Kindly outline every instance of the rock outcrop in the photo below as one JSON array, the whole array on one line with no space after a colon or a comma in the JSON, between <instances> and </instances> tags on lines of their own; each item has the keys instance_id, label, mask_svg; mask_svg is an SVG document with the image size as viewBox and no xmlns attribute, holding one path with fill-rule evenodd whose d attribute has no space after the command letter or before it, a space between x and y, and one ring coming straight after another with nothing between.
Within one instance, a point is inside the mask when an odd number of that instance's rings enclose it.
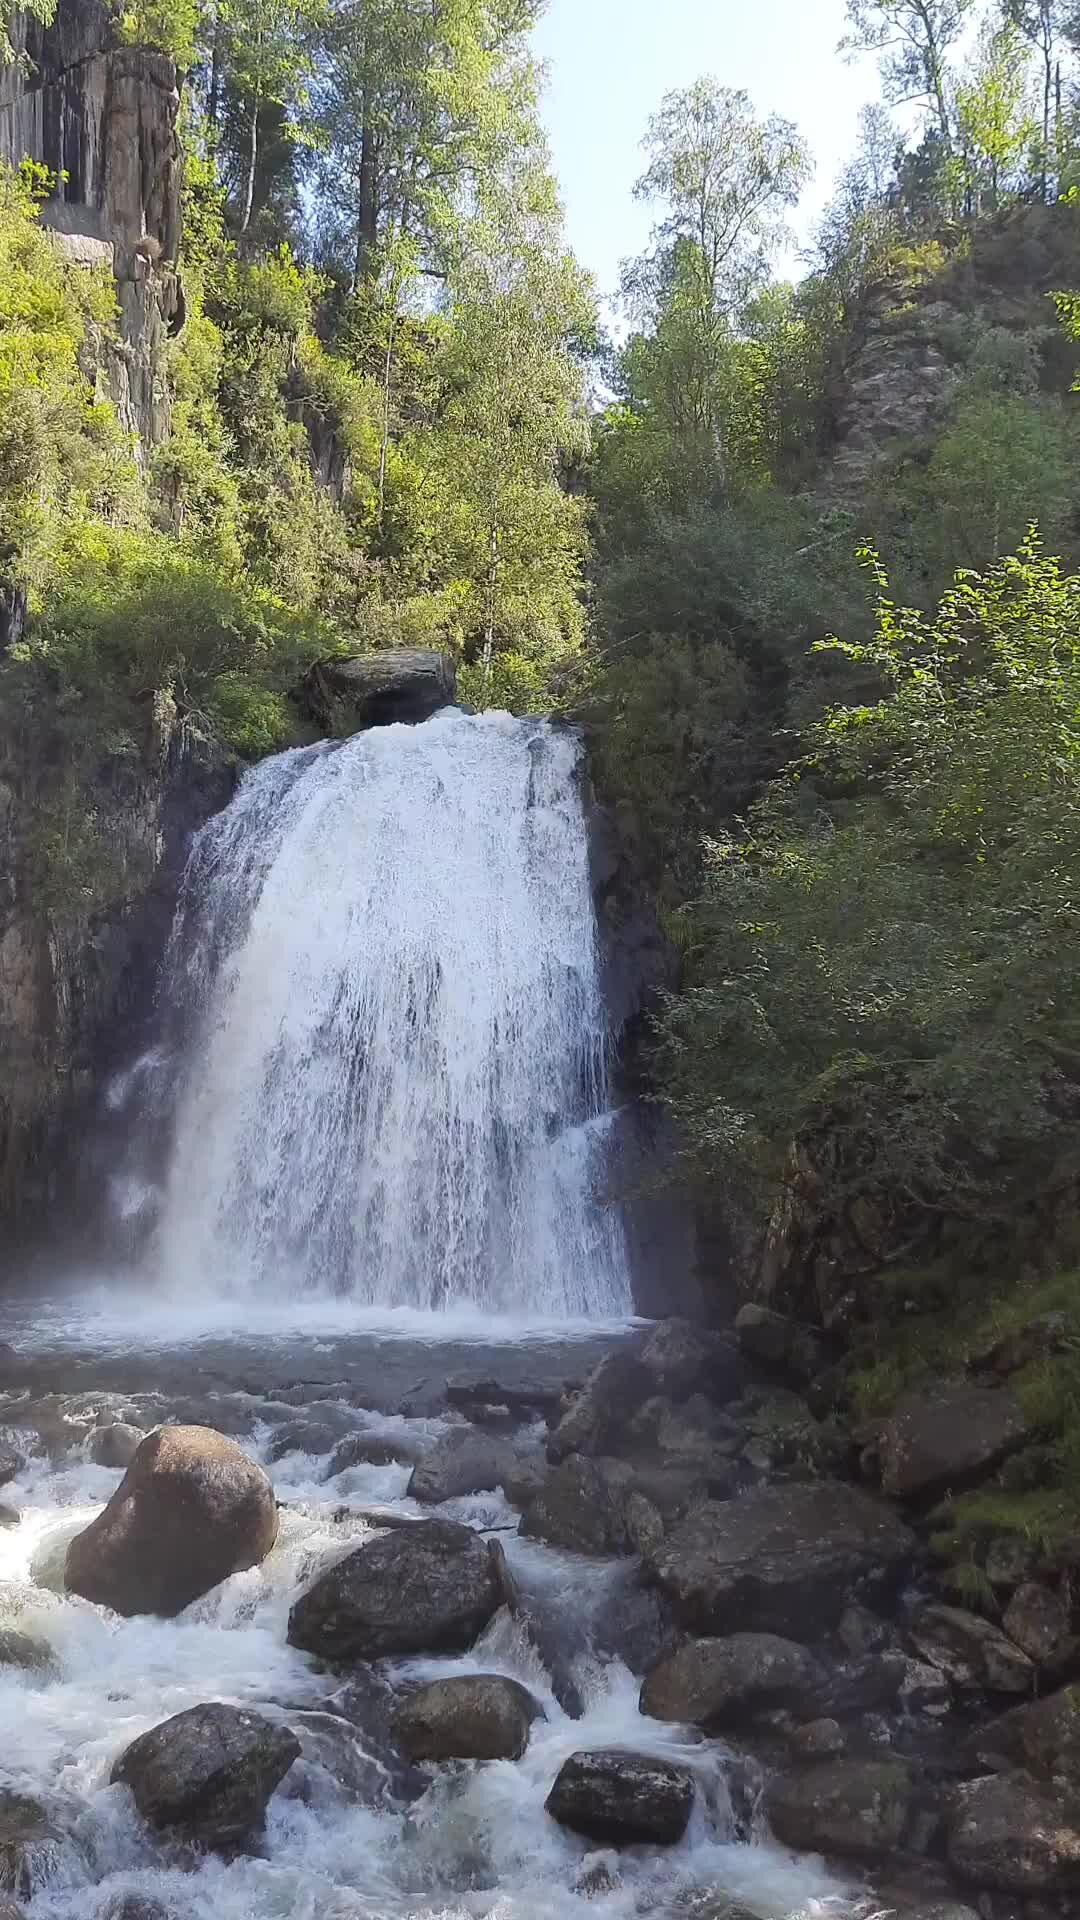
<instances>
[{"instance_id":1,"label":"rock outcrop","mask_svg":"<svg viewBox=\"0 0 1080 1920\"><path fill-rule=\"evenodd\" d=\"M318 662L307 672L297 697L302 708L320 729L332 736L344 736L369 726L422 722L456 699L456 671L451 655L433 650L403 648L363 654L332 657Z\"/></svg>"}]
</instances>

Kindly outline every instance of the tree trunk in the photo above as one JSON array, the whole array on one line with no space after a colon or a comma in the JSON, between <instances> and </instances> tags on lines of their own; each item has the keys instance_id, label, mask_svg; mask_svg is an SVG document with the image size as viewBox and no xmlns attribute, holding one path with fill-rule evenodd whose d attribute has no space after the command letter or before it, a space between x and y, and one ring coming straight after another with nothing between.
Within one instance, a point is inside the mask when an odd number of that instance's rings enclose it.
<instances>
[{"instance_id":1,"label":"tree trunk","mask_svg":"<svg viewBox=\"0 0 1080 1920\"><path fill-rule=\"evenodd\" d=\"M252 213L258 154L258 136L259 102L256 98L252 106L250 129L249 155L244 207L241 225L241 232L246 232L249 227Z\"/></svg>"},{"instance_id":2,"label":"tree trunk","mask_svg":"<svg viewBox=\"0 0 1080 1920\"><path fill-rule=\"evenodd\" d=\"M361 152L354 280L354 290L358 290L371 272L378 239L378 175L376 138L371 129L365 125L361 137Z\"/></svg>"},{"instance_id":3,"label":"tree trunk","mask_svg":"<svg viewBox=\"0 0 1080 1920\"><path fill-rule=\"evenodd\" d=\"M1041 180L1041 199L1045 203L1048 196L1050 161L1050 124L1053 75L1052 46L1047 45L1044 50L1043 126Z\"/></svg>"},{"instance_id":4,"label":"tree trunk","mask_svg":"<svg viewBox=\"0 0 1080 1920\"><path fill-rule=\"evenodd\" d=\"M216 147L220 109L221 81L221 53L222 29L220 13L216 13L213 30L210 74L207 104L207 121L211 137L211 145Z\"/></svg>"}]
</instances>

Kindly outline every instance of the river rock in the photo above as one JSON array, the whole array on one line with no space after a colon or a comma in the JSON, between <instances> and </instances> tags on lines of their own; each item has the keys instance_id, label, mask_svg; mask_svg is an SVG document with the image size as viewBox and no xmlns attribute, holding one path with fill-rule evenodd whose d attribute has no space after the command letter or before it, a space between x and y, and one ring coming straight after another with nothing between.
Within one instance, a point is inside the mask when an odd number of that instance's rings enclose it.
<instances>
[{"instance_id":1,"label":"river rock","mask_svg":"<svg viewBox=\"0 0 1080 1920\"><path fill-rule=\"evenodd\" d=\"M372 1432L361 1430L342 1438L334 1448L324 1476L328 1480L356 1466L369 1465L379 1466L402 1463L415 1466L425 1453L425 1446L416 1436L403 1431Z\"/></svg>"},{"instance_id":2,"label":"river rock","mask_svg":"<svg viewBox=\"0 0 1080 1920\"><path fill-rule=\"evenodd\" d=\"M640 1361L648 1378L650 1391L678 1401L686 1398L699 1388L704 1388L713 1398L730 1397L736 1390L738 1371L731 1346L720 1335L684 1319L672 1318L657 1323L646 1337L640 1349Z\"/></svg>"},{"instance_id":3,"label":"river rock","mask_svg":"<svg viewBox=\"0 0 1080 1920\"><path fill-rule=\"evenodd\" d=\"M283 1787L285 1794L319 1810L329 1810L344 1805L379 1806L386 1800L392 1784L389 1769L377 1756L368 1752L358 1737L357 1728L340 1715L328 1711L309 1710L290 1713L290 1727L300 1744L301 1754L289 1772Z\"/></svg>"},{"instance_id":4,"label":"river rock","mask_svg":"<svg viewBox=\"0 0 1080 1920\"><path fill-rule=\"evenodd\" d=\"M966 1610L946 1605L935 1605L924 1608L909 1627L909 1637L920 1656L946 1674L959 1689L1021 1694L1032 1691L1036 1670L1027 1655L994 1624Z\"/></svg>"},{"instance_id":5,"label":"river rock","mask_svg":"<svg viewBox=\"0 0 1080 1920\"><path fill-rule=\"evenodd\" d=\"M690 1630L718 1636L736 1631L749 1619L762 1631L809 1638L835 1624L856 1585L866 1582L880 1584L896 1579L915 1553L914 1537L893 1512L858 1490L837 1482L822 1481L759 1488L730 1502L706 1502L675 1525L649 1562L650 1574L670 1597L677 1617Z\"/></svg>"},{"instance_id":6,"label":"river rock","mask_svg":"<svg viewBox=\"0 0 1080 1920\"><path fill-rule=\"evenodd\" d=\"M549 1471L525 1508L520 1524L521 1533L583 1554L596 1555L620 1555L635 1551L628 1526L627 1503L633 1487L633 1472L624 1462L571 1455Z\"/></svg>"},{"instance_id":7,"label":"river rock","mask_svg":"<svg viewBox=\"0 0 1080 1920\"><path fill-rule=\"evenodd\" d=\"M1071 1631L1070 1612L1060 1592L1035 1582L1025 1582L1014 1594L1003 1617L1003 1630L1035 1664L1044 1667L1060 1667L1072 1657L1077 1643Z\"/></svg>"},{"instance_id":8,"label":"river rock","mask_svg":"<svg viewBox=\"0 0 1080 1920\"><path fill-rule=\"evenodd\" d=\"M500 1675L454 1675L424 1685L408 1695L394 1716L393 1729L401 1748L415 1761L519 1759L527 1746L531 1724L544 1710L523 1685Z\"/></svg>"},{"instance_id":9,"label":"river rock","mask_svg":"<svg viewBox=\"0 0 1080 1920\"><path fill-rule=\"evenodd\" d=\"M974 1781L960 1790L948 1825L947 1848L949 1865L959 1878L978 1887L1025 1895L1066 1892L1080 1887L1080 1809L1076 1801L1020 1772L1013 1772Z\"/></svg>"},{"instance_id":10,"label":"river rock","mask_svg":"<svg viewBox=\"0 0 1080 1920\"><path fill-rule=\"evenodd\" d=\"M1046 1780L1054 1780L1080 1799L1080 1685L1074 1684L1018 1707L977 1729L966 1744L966 1752L974 1767L979 1765L1025 1769Z\"/></svg>"},{"instance_id":11,"label":"river rock","mask_svg":"<svg viewBox=\"0 0 1080 1920\"><path fill-rule=\"evenodd\" d=\"M766 1633L744 1632L725 1637L691 1640L659 1661L647 1675L641 1691L640 1711L654 1719L697 1725L710 1732L776 1707L786 1707L799 1714L811 1709L824 1681L823 1669L808 1649L790 1640Z\"/></svg>"},{"instance_id":12,"label":"river rock","mask_svg":"<svg viewBox=\"0 0 1080 1920\"><path fill-rule=\"evenodd\" d=\"M53 1649L46 1641L12 1628L0 1627L0 1667L17 1667L25 1671L46 1674L58 1671L58 1663Z\"/></svg>"},{"instance_id":13,"label":"river rock","mask_svg":"<svg viewBox=\"0 0 1080 1920\"><path fill-rule=\"evenodd\" d=\"M26 1463L27 1455L26 1435L9 1426L0 1426L0 1486L4 1485L16 1477Z\"/></svg>"},{"instance_id":14,"label":"river rock","mask_svg":"<svg viewBox=\"0 0 1080 1920\"><path fill-rule=\"evenodd\" d=\"M588 1456L601 1454L616 1437L621 1426L655 1388L651 1376L643 1365L638 1345L616 1348L604 1357L591 1372L550 1435L547 1444L548 1458L556 1464L573 1454Z\"/></svg>"},{"instance_id":15,"label":"river rock","mask_svg":"<svg viewBox=\"0 0 1080 1920\"><path fill-rule=\"evenodd\" d=\"M741 1351L761 1366L772 1369L799 1384L808 1384L821 1370L827 1357L823 1333L757 1303L745 1303L736 1316L734 1327Z\"/></svg>"},{"instance_id":16,"label":"river rock","mask_svg":"<svg viewBox=\"0 0 1080 1920\"><path fill-rule=\"evenodd\" d=\"M28 1899L44 1884L56 1877L61 1863L61 1841L42 1804L33 1798L5 1788L0 1788L0 1894L13 1894Z\"/></svg>"},{"instance_id":17,"label":"river rock","mask_svg":"<svg viewBox=\"0 0 1080 1920\"><path fill-rule=\"evenodd\" d=\"M598 1842L622 1845L640 1843L675 1844L686 1832L694 1797L694 1778L685 1770L663 1760L620 1748L575 1753L563 1764L546 1803L547 1811L561 1824Z\"/></svg>"},{"instance_id":18,"label":"river rock","mask_svg":"<svg viewBox=\"0 0 1080 1920\"><path fill-rule=\"evenodd\" d=\"M1034 1428L1009 1389L962 1383L903 1398L879 1432L878 1445L884 1491L899 1498L925 1497L963 1488L985 1476L1033 1437Z\"/></svg>"},{"instance_id":19,"label":"river rock","mask_svg":"<svg viewBox=\"0 0 1080 1920\"><path fill-rule=\"evenodd\" d=\"M789 1742L793 1753L807 1759L835 1758L844 1753L847 1746L847 1738L838 1721L830 1717L821 1717L795 1728L791 1733Z\"/></svg>"},{"instance_id":20,"label":"river rock","mask_svg":"<svg viewBox=\"0 0 1080 1920\"><path fill-rule=\"evenodd\" d=\"M113 1894L98 1908L96 1920L176 1920L173 1911L162 1902L151 1896L135 1892Z\"/></svg>"},{"instance_id":21,"label":"river rock","mask_svg":"<svg viewBox=\"0 0 1080 1920\"><path fill-rule=\"evenodd\" d=\"M126 1470L130 1465L138 1448L145 1436L143 1429L123 1422L113 1422L94 1429L89 1438L89 1455L94 1463L109 1468Z\"/></svg>"},{"instance_id":22,"label":"river rock","mask_svg":"<svg viewBox=\"0 0 1080 1920\"><path fill-rule=\"evenodd\" d=\"M386 648L374 653L328 657L309 668L297 695L302 710L324 731L339 737L361 728L400 722L422 722L456 699L456 668L450 653L419 648Z\"/></svg>"},{"instance_id":23,"label":"river rock","mask_svg":"<svg viewBox=\"0 0 1080 1920\"><path fill-rule=\"evenodd\" d=\"M102 1513L68 1545L65 1581L69 1590L123 1614L157 1613L170 1618L235 1572L259 1564L273 1548L279 1523L272 1485L264 1472L229 1438L202 1426L160 1428L143 1439L123 1480Z\"/></svg>"},{"instance_id":24,"label":"river rock","mask_svg":"<svg viewBox=\"0 0 1080 1920\"><path fill-rule=\"evenodd\" d=\"M850 1759L816 1763L798 1771L774 1777L767 1786L765 1803L770 1824L777 1837L788 1846L803 1850L878 1859L901 1845L912 1809L913 1791L910 1771L903 1761Z\"/></svg>"},{"instance_id":25,"label":"river rock","mask_svg":"<svg viewBox=\"0 0 1080 1920\"><path fill-rule=\"evenodd\" d=\"M432 1519L383 1536L355 1550L324 1572L295 1604L289 1616L288 1639L292 1645L335 1662L377 1659L392 1654L465 1651L506 1598L503 1555L471 1529L453 1522Z\"/></svg>"},{"instance_id":26,"label":"river rock","mask_svg":"<svg viewBox=\"0 0 1080 1920\"><path fill-rule=\"evenodd\" d=\"M186 1710L144 1733L125 1750L113 1767L111 1781L131 1788L139 1813L152 1827L175 1831L207 1848L228 1853L243 1848L262 1828L268 1801L301 1751L299 1741L288 1727L273 1723L256 1712L212 1702Z\"/></svg>"},{"instance_id":27,"label":"river rock","mask_svg":"<svg viewBox=\"0 0 1080 1920\"><path fill-rule=\"evenodd\" d=\"M432 1504L481 1491L497 1489L513 1470L516 1458L512 1444L471 1426L453 1429L437 1441L415 1466L408 1484L407 1495L421 1503Z\"/></svg>"}]
</instances>

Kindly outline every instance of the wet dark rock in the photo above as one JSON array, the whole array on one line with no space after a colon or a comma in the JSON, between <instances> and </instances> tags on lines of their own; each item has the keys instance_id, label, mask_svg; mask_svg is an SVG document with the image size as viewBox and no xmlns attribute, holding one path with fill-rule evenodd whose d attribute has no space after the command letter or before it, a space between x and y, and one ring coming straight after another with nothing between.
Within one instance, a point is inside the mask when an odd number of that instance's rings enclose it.
<instances>
[{"instance_id":1,"label":"wet dark rock","mask_svg":"<svg viewBox=\"0 0 1080 1920\"><path fill-rule=\"evenodd\" d=\"M350 1434L335 1445L324 1477L330 1479L356 1466L368 1465L407 1464L413 1467L423 1456L426 1443L407 1433L375 1433L361 1430Z\"/></svg>"},{"instance_id":2,"label":"wet dark rock","mask_svg":"<svg viewBox=\"0 0 1080 1920\"><path fill-rule=\"evenodd\" d=\"M3 1787L0 1791L0 1894L14 1894L28 1900L42 1884L55 1877L61 1858L61 1839L40 1801Z\"/></svg>"},{"instance_id":3,"label":"wet dark rock","mask_svg":"<svg viewBox=\"0 0 1080 1920\"><path fill-rule=\"evenodd\" d=\"M378 1806L386 1800L390 1787L390 1772L378 1757L368 1752L358 1736L358 1729L339 1714L308 1710L290 1713L289 1724L300 1744L300 1757L290 1770L284 1789L289 1796L321 1810L344 1804Z\"/></svg>"},{"instance_id":4,"label":"wet dark rock","mask_svg":"<svg viewBox=\"0 0 1080 1920\"><path fill-rule=\"evenodd\" d=\"M102 1513L69 1544L66 1563L67 1589L125 1615L147 1612L171 1617L235 1572L259 1564L272 1549L279 1520L271 1484L264 1472L231 1440L208 1428L171 1426L151 1433L140 1445L123 1480Z\"/></svg>"},{"instance_id":5,"label":"wet dark rock","mask_svg":"<svg viewBox=\"0 0 1080 1920\"><path fill-rule=\"evenodd\" d=\"M880 1430L878 1445L884 1491L899 1498L924 1497L969 1486L988 1474L1033 1437L1034 1426L1008 1389L966 1383L906 1396Z\"/></svg>"},{"instance_id":6,"label":"wet dark rock","mask_svg":"<svg viewBox=\"0 0 1080 1920\"><path fill-rule=\"evenodd\" d=\"M837 1636L846 1653L854 1658L885 1650L895 1638L892 1624L874 1613L869 1608L853 1603L844 1610L837 1629Z\"/></svg>"},{"instance_id":7,"label":"wet dark rock","mask_svg":"<svg viewBox=\"0 0 1080 1920\"><path fill-rule=\"evenodd\" d=\"M673 1318L658 1322L646 1337L640 1351L640 1361L649 1381L649 1390L679 1401L701 1388L716 1399L729 1398L737 1391L739 1369L730 1344L721 1336L687 1320Z\"/></svg>"},{"instance_id":8,"label":"wet dark rock","mask_svg":"<svg viewBox=\"0 0 1080 1920\"><path fill-rule=\"evenodd\" d=\"M431 1520L383 1536L357 1549L323 1573L296 1603L289 1616L289 1643L335 1662L376 1659L390 1654L465 1651L506 1599L502 1554L469 1528L447 1521Z\"/></svg>"},{"instance_id":9,"label":"wet dark rock","mask_svg":"<svg viewBox=\"0 0 1080 1920\"><path fill-rule=\"evenodd\" d=\"M510 1443L469 1426L453 1429L434 1443L414 1468L407 1489L409 1497L426 1504L437 1504L448 1499L498 1488L513 1470L516 1456Z\"/></svg>"},{"instance_id":10,"label":"wet dark rock","mask_svg":"<svg viewBox=\"0 0 1080 1920\"><path fill-rule=\"evenodd\" d=\"M1041 1667L1060 1667L1071 1658L1078 1643L1071 1631L1070 1610L1060 1592L1038 1583L1026 1582L1014 1593L1003 1617L1003 1630L1031 1660Z\"/></svg>"},{"instance_id":11,"label":"wet dark rock","mask_svg":"<svg viewBox=\"0 0 1080 1920\"><path fill-rule=\"evenodd\" d=\"M977 1780L961 1789L948 1824L947 1849L950 1866L959 1878L977 1887L1026 1894L1066 1892L1080 1887L1080 1808L1075 1800L1020 1771Z\"/></svg>"},{"instance_id":12,"label":"wet dark rock","mask_svg":"<svg viewBox=\"0 0 1080 1920\"><path fill-rule=\"evenodd\" d=\"M573 1454L589 1456L603 1453L624 1422L655 1388L652 1377L643 1364L638 1347L619 1347L605 1356L592 1371L549 1436L548 1457L558 1463Z\"/></svg>"},{"instance_id":13,"label":"wet dark rock","mask_svg":"<svg viewBox=\"0 0 1080 1920\"><path fill-rule=\"evenodd\" d=\"M523 1416L545 1417L558 1414L567 1392L565 1385L507 1385L489 1377L476 1379L461 1377L449 1380L446 1386L446 1399L449 1405L463 1412L471 1419L480 1410L501 1407ZM579 1391L579 1383L570 1390Z\"/></svg>"},{"instance_id":14,"label":"wet dark rock","mask_svg":"<svg viewBox=\"0 0 1080 1920\"><path fill-rule=\"evenodd\" d=\"M974 1731L966 1747L973 1765L1026 1769L1039 1778L1058 1781L1071 1793L1080 1797L1080 1685L1070 1685L1044 1697L1016 1708Z\"/></svg>"},{"instance_id":15,"label":"wet dark rock","mask_svg":"<svg viewBox=\"0 0 1080 1920\"><path fill-rule=\"evenodd\" d=\"M154 1897L135 1892L113 1894L98 1908L96 1920L176 1920L173 1910Z\"/></svg>"},{"instance_id":16,"label":"wet dark rock","mask_svg":"<svg viewBox=\"0 0 1080 1920\"><path fill-rule=\"evenodd\" d=\"M401 1696L375 1668L361 1666L347 1683L326 1702L327 1711L336 1715L348 1724L363 1751L380 1770L387 1790L396 1801L412 1801L422 1796L430 1784L429 1777L402 1756L393 1734L393 1720Z\"/></svg>"},{"instance_id":17,"label":"wet dark rock","mask_svg":"<svg viewBox=\"0 0 1080 1920\"><path fill-rule=\"evenodd\" d=\"M743 1632L726 1637L691 1640L659 1661L647 1675L640 1696L641 1712L656 1719L697 1725L711 1732L781 1706L800 1714L812 1710L826 1678L822 1667L808 1649L792 1641L769 1633Z\"/></svg>"},{"instance_id":18,"label":"wet dark rock","mask_svg":"<svg viewBox=\"0 0 1080 1920\"><path fill-rule=\"evenodd\" d=\"M790 1745L793 1752L802 1758L811 1759L835 1758L845 1752L847 1745L847 1737L838 1721L829 1717L822 1717L804 1724L794 1729L790 1736Z\"/></svg>"},{"instance_id":19,"label":"wet dark rock","mask_svg":"<svg viewBox=\"0 0 1080 1920\"><path fill-rule=\"evenodd\" d=\"M962 1903L950 1900L940 1902L924 1903L914 1906L905 1905L896 1913L896 1920L981 1920L980 1915L971 1907Z\"/></svg>"},{"instance_id":20,"label":"wet dark rock","mask_svg":"<svg viewBox=\"0 0 1080 1920\"><path fill-rule=\"evenodd\" d=\"M690 1630L715 1635L738 1631L749 1618L759 1630L810 1638L834 1625L857 1584L883 1585L896 1579L915 1554L914 1536L891 1510L855 1489L834 1481L760 1488L729 1502L706 1502L675 1525L649 1563L650 1574L670 1597L678 1620Z\"/></svg>"},{"instance_id":21,"label":"wet dark rock","mask_svg":"<svg viewBox=\"0 0 1080 1920\"><path fill-rule=\"evenodd\" d=\"M28 1452L26 1435L18 1430L8 1426L0 1426L0 1486L4 1485L16 1477L26 1463Z\"/></svg>"},{"instance_id":22,"label":"wet dark rock","mask_svg":"<svg viewBox=\"0 0 1080 1920\"><path fill-rule=\"evenodd\" d=\"M610 1589L608 1603L602 1609L593 1629L596 1651L603 1657L617 1657L633 1674L643 1674L656 1663L672 1641L675 1633L668 1601L658 1589L642 1584L637 1569L625 1568L619 1584Z\"/></svg>"},{"instance_id":23,"label":"wet dark rock","mask_svg":"<svg viewBox=\"0 0 1080 1920\"><path fill-rule=\"evenodd\" d=\"M563 1764L546 1803L547 1811L561 1824L596 1841L620 1845L640 1843L675 1844L686 1831L694 1797L694 1778L685 1770L662 1760L618 1748L575 1753Z\"/></svg>"},{"instance_id":24,"label":"wet dark rock","mask_svg":"<svg viewBox=\"0 0 1080 1920\"><path fill-rule=\"evenodd\" d=\"M247 1709L213 1703L192 1708L147 1731L127 1748L113 1767L111 1781L131 1788L139 1814L154 1828L176 1832L206 1848L227 1853L244 1848L262 1829L267 1803L302 1749L292 1730Z\"/></svg>"},{"instance_id":25,"label":"wet dark rock","mask_svg":"<svg viewBox=\"0 0 1080 1920\"><path fill-rule=\"evenodd\" d=\"M627 1524L627 1499L633 1487L633 1471L623 1462L572 1455L550 1470L524 1511L520 1525L521 1533L583 1554L622 1555L635 1550Z\"/></svg>"},{"instance_id":26,"label":"wet dark rock","mask_svg":"<svg viewBox=\"0 0 1080 1920\"><path fill-rule=\"evenodd\" d=\"M829 1667L817 1697L818 1712L846 1719L892 1707L896 1703L911 1663L900 1651L886 1651L882 1654L838 1663Z\"/></svg>"},{"instance_id":27,"label":"wet dark rock","mask_svg":"<svg viewBox=\"0 0 1080 1920\"><path fill-rule=\"evenodd\" d=\"M88 1445L90 1458L97 1464L109 1468L126 1470L130 1465L138 1448L145 1436L143 1429L123 1422L115 1422L95 1428L90 1437Z\"/></svg>"},{"instance_id":28,"label":"wet dark rock","mask_svg":"<svg viewBox=\"0 0 1080 1920\"><path fill-rule=\"evenodd\" d=\"M14 1667L44 1675L58 1671L58 1662L53 1648L44 1640L12 1628L0 1627L0 1667Z\"/></svg>"},{"instance_id":29,"label":"wet dark rock","mask_svg":"<svg viewBox=\"0 0 1080 1920\"><path fill-rule=\"evenodd\" d=\"M450 654L416 648L387 648L376 653L328 658L315 664L308 672L297 695L303 711L328 734L345 735L367 726L422 722L456 699L456 670Z\"/></svg>"},{"instance_id":30,"label":"wet dark rock","mask_svg":"<svg viewBox=\"0 0 1080 1920\"><path fill-rule=\"evenodd\" d=\"M756 1303L746 1303L737 1313L734 1325L740 1348L748 1358L800 1384L808 1384L821 1370L827 1358L825 1338L820 1331Z\"/></svg>"},{"instance_id":31,"label":"wet dark rock","mask_svg":"<svg viewBox=\"0 0 1080 1920\"><path fill-rule=\"evenodd\" d=\"M901 1760L848 1759L823 1762L772 1778L766 1790L766 1811L773 1831L784 1844L803 1850L877 1859L901 1846L912 1813L913 1793L911 1773Z\"/></svg>"},{"instance_id":32,"label":"wet dark rock","mask_svg":"<svg viewBox=\"0 0 1080 1920\"><path fill-rule=\"evenodd\" d=\"M0 1503L0 1527L9 1528L18 1526L22 1520L20 1510L6 1503Z\"/></svg>"},{"instance_id":33,"label":"wet dark rock","mask_svg":"<svg viewBox=\"0 0 1080 1920\"><path fill-rule=\"evenodd\" d=\"M339 1409L330 1408L313 1417L288 1422L279 1428L275 1434L269 1449L270 1459L275 1462L294 1452L317 1456L332 1453L344 1436L352 1432L353 1420Z\"/></svg>"},{"instance_id":34,"label":"wet dark rock","mask_svg":"<svg viewBox=\"0 0 1080 1920\"><path fill-rule=\"evenodd\" d=\"M520 1683L499 1675L454 1675L417 1688L400 1705L393 1721L394 1734L405 1753L415 1761L520 1759L527 1745L532 1722L544 1713L539 1703Z\"/></svg>"},{"instance_id":35,"label":"wet dark rock","mask_svg":"<svg viewBox=\"0 0 1080 1920\"><path fill-rule=\"evenodd\" d=\"M546 1459L541 1453L516 1457L513 1465L503 1478L502 1485L507 1499L511 1505L520 1511L527 1507L539 1492L546 1479L548 1470Z\"/></svg>"},{"instance_id":36,"label":"wet dark rock","mask_svg":"<svg viewBox=\"0 0 1080 1920\"><path fill-rule=\"evenodd\" d=\"M1030 1658L998 1628L982 1617L956 1607L935 1604L922 1610L908 1628L910 1641L924 1660L944 1673L959 1689L1019 1694L1031 1691L1036 1673Z\"/></svg>"}]
</instances>

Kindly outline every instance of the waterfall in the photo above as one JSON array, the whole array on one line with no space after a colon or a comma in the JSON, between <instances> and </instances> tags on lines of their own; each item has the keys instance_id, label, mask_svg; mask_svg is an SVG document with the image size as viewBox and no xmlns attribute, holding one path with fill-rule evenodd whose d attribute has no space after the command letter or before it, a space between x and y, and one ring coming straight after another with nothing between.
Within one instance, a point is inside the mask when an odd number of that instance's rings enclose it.
<instances>
[{"instance_id":1,"label":"waterfall","mask_svg":"<svg viewBox=\"0 0 1080 1920\"><path fill-rule=\"evenodd\" d=\"M418 727L395 725L272 758L248 772L232 804L196 837L184 884L163 999L182 1013L185 1030L171 1154L154 1251L163 1286L173 1291L346 1295L361 1305L431 1309L462 1305L553 1318L621 1314L631 1306L622 1226L602 1195L607 1084L606 1037L575 734L544 722L447 711Z\"/></svg>"}]
</instances>

